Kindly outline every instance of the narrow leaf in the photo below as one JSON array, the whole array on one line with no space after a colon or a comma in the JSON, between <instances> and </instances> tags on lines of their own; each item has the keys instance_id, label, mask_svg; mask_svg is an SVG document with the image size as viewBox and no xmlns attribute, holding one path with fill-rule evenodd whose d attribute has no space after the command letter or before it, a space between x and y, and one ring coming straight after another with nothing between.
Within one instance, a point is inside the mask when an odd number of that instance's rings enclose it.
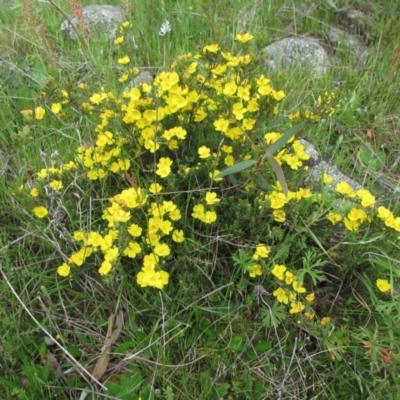
<instances>
[{"instance_id":1,"label":"narrow leaf","mask_svg":"<svg viewBox=\"0 0 400 400\"><path fill-rule=\"evenodd\" d=\"M296 134L304 127L305 123L304 122L299 124L298 124L293 127L283 134L283 136L281 137L275 142L270 146L267 149L266 154L272 155L274 154L282 148L290 139L290 138Z\"/></svg>"},{"instance_id":2,"label":"narrow leaf","mask_svg":"<svg viewBox=\"0 0 400 400\"><path fill-rule=\"evenodd\" d=\"M214 178L221 178L226 176L229 175L240 172L256 164L256 161L252 160L246 160L229 167L222 171L217 174Z\"/></svg>"},{"instance_id":3,"label":"narrow leaf","mask_svg":"<svg viewBox=\"0 0 400 400\"><path fill-rule=\"evenodd\" d=\"M282 188L283 193L284 193L286 197L288 193L288 188L284 174L284 173L280 165L274 157L270 155L267 155L267 158L276 176L276 177Z\"/></svg>"}]
</instances>

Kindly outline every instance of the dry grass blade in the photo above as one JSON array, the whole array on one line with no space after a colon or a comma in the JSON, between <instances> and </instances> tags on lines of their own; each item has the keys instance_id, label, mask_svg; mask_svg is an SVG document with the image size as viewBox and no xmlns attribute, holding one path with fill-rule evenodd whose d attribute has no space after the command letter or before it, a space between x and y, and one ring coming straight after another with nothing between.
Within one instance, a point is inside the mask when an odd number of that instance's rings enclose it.
<instances>
[{"instance_id":1,"label":"dry grass blade","mask_svg":"<svg viewBox=\"0 0 400 400\"><path fill-rule=\"evenodd\" d=\"M115 324L117 328L113 332L114 320L114 316L115 315L111 314L108 321L108 325L106 337L98 360L92 374L95 379L100 380L106 372L109 362L111 349L113 345L118 338L122 330L123 322L123 315L121 311L117 316Z\"/></svg>"}]
</instances>

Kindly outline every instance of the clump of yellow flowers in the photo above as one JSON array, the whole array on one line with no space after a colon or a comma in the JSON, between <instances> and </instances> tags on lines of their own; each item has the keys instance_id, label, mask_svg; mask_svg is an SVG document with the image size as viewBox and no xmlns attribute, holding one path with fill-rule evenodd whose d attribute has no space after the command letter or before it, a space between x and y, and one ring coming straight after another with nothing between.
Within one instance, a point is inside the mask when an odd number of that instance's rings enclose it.
<instances>
[{"instance_id":1,"label":"clump of yellow flowers","mask_svg":"<svg viewBox=\"0 0 400 400\"><path fill-rule=\"evenodd\" d=\"M256 159L264 149L278 141L284 134L267 128L269 120L279 114L279 104L285 97L284 91L275 88L267 76L253 74L252 59L249 54L237 55L221 50L218 44L209 44L196 54L183 54L170 68L157 74L152 84L144 83L137 87L124 87L117 93L103 89L87 95L81 107L96 123L92 143L79 146L72 161L58 167L44 168L36 174L35 187L30 189L38 205L31 210L37 218L47 218L52 211L46 208L45 186L54 193L62 193L74 186L77 178L86 185L111 185L113 192L100 202L101 212L93 229L73 231L72 236L76 249L57 267L59 276L66 277L90 259L96 263L99 275L106 277L116 271L122 259L132 261L138 286L162 289L169 283L170 275L166 268L167 263L174 260L174 253L197 228L205 232L211 225L218 224L220 218L231 218L223 214L225 201L231 195L237 195L222 177L218 177L219 172L244 160ZM252 278L257 278L268 272L276 279L277 287L273 294L279 303L288 304L290 314L304 313L307 318L315 317L310 306L315 297L286 265L266 262L272 250L268 244L258 243L245 271ZM247 169L238 176L245 181L243 194L256 197L260 210L268 210L272 223L283 224L287 219L287 211L304 201L319 202L322 195L313 193L307 186L285 192L278 181L270 190L256 190L257 183ZM324 216L334 225L342 221L347 231L357 231L362 225L376 216L388 227L400 232L400 219L382 206L375 210L375 198L368 190L355 191L343 181L334 188L338 195L350 198L356 202L355 206L344 214L331 211ZM279 165L297 172L309 158L302 143L293 136L273 157ZM41 106L30 112L23 110L25 118L43 119L61 115L68 108L68 94L63 93L59 101L48 108L53 112L47 114ZM126 54L117 59L117 65L125 70L117 80L119 85L137 74L138 70L130 67L131 60ZM250 33L236 35L236 40L244 46L254 38ZM324 96L328 116L333 112L333 95ZM117 45L123 45L127 26L122 24L119 37L113 42ZM378 286L381 291L389 290L387 284L379 281ZM322 181L328 185L332 180L325 174ZM290 115L289 120L296 119L300 115ZM81 83L78 89L87 90Z\"/></svg>"}]
</instances>

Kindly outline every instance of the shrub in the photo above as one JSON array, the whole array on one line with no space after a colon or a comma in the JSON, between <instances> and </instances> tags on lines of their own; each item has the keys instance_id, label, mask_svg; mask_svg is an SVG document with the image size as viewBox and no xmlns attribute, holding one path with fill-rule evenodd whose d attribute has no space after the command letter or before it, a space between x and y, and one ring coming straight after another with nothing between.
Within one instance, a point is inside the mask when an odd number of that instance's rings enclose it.
<instances>
[{"instance_id":1,"label":"shrub","mask_svg":"<svg viewBox=\"0 0 400 400\"><path fill-rule=\"evenodd\" d=\"M272 85L270 79L260 73L250 54L241 52L237 55L222 51L218 44L210 44L195 54L183 54L169 69L158 72L152 84L144 83L138 87L125 85L139 72L130 66L130 58L122 52L116 62L125 69L118 79L119 91L103 89L90 93L83 83L75 92L61 91L33 110L22 110L27 119L40 121L73 118L69 100L87 97L80 103L87 119L94 122L95 137L86 134L70 162L45 167L38 172L29 196L24 198L36 218L59 222L58 230L71 233L63 248L64 259L55 267L60 277L78 279L80 267L95 268L107 283L123 268L135 276L138 286L165 289L170 282L189 282L197 259L205 256L214 261L207 274L217 284L231 280L255 287L261 299L269 290L275 299L262 318L265 325L277 327L289 314L309 332L324 331L324 344L334 358L341 358L340 346L347 346L351 339L341 323L334 335L328 334L335 325L333 321L349 315L352 311L338 311L332 306L332 296L346 297L356 287L369 295L367 302L376 306L385 304L382 299L396 298L392 283L396 276L387 253L385 265L369 250L377 240L395 243L400 221L389 209L377 204L375 197L366 189L355 191L343 181L332 188L332 178L324 173L319 184L312 188L304 184L307 156L304 145L294 136L309 122L329 117L336 107L334 95L328 94L318 100L316 111L306 110L285 118L280 111L280 103L286 94ZM129 24L124 23L115 44L123 47ZM245 47L250 35L238 35L237 40ZM60 210L69 217L62 220L56 218ZM374 294L372 281L384 295ZM300 124L291 126L296 118ZM283 129L274 128L279 122Z\"/></svg>"}]
</instances>

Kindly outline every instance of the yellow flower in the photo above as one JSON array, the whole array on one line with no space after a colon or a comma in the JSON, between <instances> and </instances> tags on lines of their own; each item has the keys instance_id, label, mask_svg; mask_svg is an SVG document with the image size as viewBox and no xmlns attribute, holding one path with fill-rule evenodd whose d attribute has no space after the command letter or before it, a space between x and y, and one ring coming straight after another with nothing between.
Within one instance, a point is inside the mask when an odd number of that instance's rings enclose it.
<instances>
[{"instance_id":1,"label":"yellow flower","mask_svg":"<svg viewBox=\"0 0 400 400\"><path fill-rule=\"evenodd\" d=\"M236 93L237 89L237 85L235 81L231 80L232 81L227 82L224 87L223 92L223 94L229 97L233 96Z\"/></svg>"},{"instance_id":2,"label":"yellow flower","mask_svg":"<svg viewBox=\"0 0 400 400\"><path fill-rule=\"evenodd\" d=\"M83 247L85 248L81 248L78 252L72 254L69 258L70 263L72 263L78 266L82 266L86 258L90 257L93 251L91 247Z\"/></svg>"},{"instance_id":3,"label":"yellow flower","mask_svg":"<svg viewBox=\"0 0 400 400\"><path fill-rule=\"evenodd\" d=\"M51 110L54 114L58 114L61 110L62 108L62 104L60 103L53 103L51 106Z\"/></svg>"},{"instance_id":4,"label":"yellow flower","mask_svg":"<svg viewBox=\"0 0 400 400\"><path fill-rule=\"evenodd\" d=\"M37 197L39 194L39 192L37 188L32 188L30 192L30 195L33 197Z\"/></svg>"},{"instance_id":5,"label":"yellow flower","mask_svg":"<svg viewBox=\"0 0 400 400\"><path fill-rule=\"evenodd\" d=\"M137 224L133 224L129 226L127 230L130 235L134 237L138 237L141 236L142 232L142 228L138 225Z\"/></svg>"},{"instance_id":6,"label":"yellow flower","mask_svg":"<svg viewBox=\"0 0 400 400\"><path fill-rule=\"evenodd\" d=\"M280 280L284 280L284 274L286 270L286 266L282 265L275 264L271 272L276 278Z\"/></svg>"},{"instance_id":7,"label":"yellow flower","mask_svg":"<svg viewBox=\"0 0 400 400\"><path fill-rule=\"evenodd\" d=\"M235 38L235 40L241 43L246 43L254 38L255 37L251 34L249 33L246 33L242 34L237 34Z\"/></svg>"},{"instance_id":8,"label":"yellow flower","mask_svg":"<svg viewBox=\"0 0 400 400\"><path fill-rule=\"evenodd\" d=\"M48 185L55 191L61 190L63 188L63 184L62 181L58 180L52 180Z\"/></svg>"},{"instance_id":9,"label":"yellow flower","mask_svg":"<svg viewBox=\"0 0 400 400\"><path fill-rule=\"evenodd\" d=\"M371 207L375 204L376 200L374 196L367 190L365 189L361 189L356 192L357 196L361 199L361 205L364 207Z\"/></svg>"},{"instance_id":10,"label":"yellow flower","mask_svg":"<svg viewBox=\"0 0 400 400\"><path fill-rule=\"evenodd\" d=\"M299 118L300 118L300 112L298 111L295 113L289 114L288 117L290 120L295 120Z\"/></svg>"},{"instance_id":11,"label":"yellow flower","mask_svg":"<svg viewBox=\"0 0 400 400\"><path fill-rule=\"evenodd\" d=\"M216 75L220 75L224 74L227 68L227 65L225 64L220 64L211 70L212 73Z\"/></svg>"},{"instance_id":12,"label":"yellow flower","mask_svg":"<svg viewBox=\"0 0 400 400\"><path fill-rule=\"evenodd\" d=\"M118 81L122 83L128 80L129 78L129 74L125 74L121 75L118 79Z\"/></svg>"},{"instance_id":13,"label":"yellow flower","mask_svg":"<svg viewBox=\"0 0 400 400\"><path fill-rule=\"evenodd\" d=\"M348 218L344 218L344 224L347 230L352 231L354 231L358 230L361 224L361 222L356 220L354 221L349 220Z\"/></svg>"},{"instance_id":14,"label":"yellow flower","mask_svg":"<svg viewBox=\"0 0 400 400\"><path fill-rule=\"evenodd\" d=\"M217 44L210 44L212 45L208 45L204 47L203 48L203 53L209 52L212 53L217 53L219 50L219 45Z\"/></svg>"},{"instance_id":15,"label":"yellow flower","mask_svg":"<svg viewBox=\"0 0 400 400\"><path fill-rule=\"evenodd\" d=\"M73 237L76 242L77 241L86 242L87 238L87 236L85 232L81 230L73 232Z\"/></svg>"},{"instance_id":16,"label":"yellow flower","mask_svg":"<svg viewBox=\"0 0 400 400\"><path fill-rule=\"evenodd\" d=\"M119 249L115 246L106 250L104 257L104 259L111 262L115 260L119 257Z\"/></svg>"},{"instance_id":17,"label":"yellow flower","mask_svg":"<svg viewBox=\"0 0 400 400\"><path fill-rule=\"evenodd\" d=\"M231 166L235 164L235 160L233 156L230 154L228 154L224 159L224 164L227 166Z\"/></svg>"},{"instance_id":18,"label":"yellow flower","mask_svg":"<svg viewBox=\"0 0 400 400\"><path fill-rule=\"evenodd\" d=\"M331 317L323 317L320 322L322 324L320 325L325 325L329 323L331 319L329 318Z\"/></svg>"},{"instance_id":19,"label":"yellow flower","mask_svg":"<svg viewBox=\"0 0 400 400\"><path fill-rule=\"evenodd\" d=\"M286 96L284 91L282 90L277 91L273 89L272 90L272 96L276 101L280 101L282 99Z\"/></svg>"},{"instance_id":20,"label":"yellow flower","mask_svg":"<svg viewBox=\"0 0 400 400\"><path fill-rule=\"evenodd\" d=\"M291 285L293 283L294 279L294 277L295 277L293 273L289 271L286 271L285 274L285 282L287 285Z\"/></svg>"},{"instance_id":21,"label":"yellow flower","mask_svg":"<svg viewBox=\"0 0 400 400\"><path fill-rule=\"evenodd\" d=\"M288 304L289 300L289 299L284 289L280 288L277 288L273 293L273 294L277 299L277 301L281 303Z\"/></svg>"},{"instance_id":22,"label":"yellow flower","mask_svg":"<svg viewBox=\"0 0 400 400\"><path fill-rule=\"evenodd\" d=\"M114 44L118 45L119 44L123 43L124 39L124 37L122 36L117 37L114 41Z\"/></svg>"},{"instance_id":23,"label":"yellow flower","mask_svg":"<svg viewBox=\"0 0 400 400\"><path fill-rule=\"evenodd\" d=\"M314 301L315 299L315 293L310 293L310 294L306 296L306 300L310 302Z\"/></svg>"},{"instance_id":24,"label":"yellow flower","mask_svg":"<svg viewBox=\"0 0 400 400\"><path fill-rule=\"evenodd\" d=\"M203 216L203 218L201 220L205 223L212 223L216 221L217 217L217 215L215 211L207 211Z\"/></svg>"},{"instance_id":25,"label":"yellow flower","mask_svg":"<svg viewBox=\"0 0 400 400\"><path fill-rule=\"evenodd\" d=\"M124 57L118 59L117 62L122 65L125 65L129 63L130 62L130 58L128 56L124 56Z\"/></svg>"},{"instance_id":26,"label":"yellow flower","mask_svg":"<svg viewBox=\"0 0 400 400\"><path fill-rule=\"evenodd\" d=\"M220 202L220 199L218 199L217 194L214 192L209 192L207 193L206 194L206 199L205 199L207 204L210 205L216 204L216 203Z\"/></svg>"},{"instance_id":27,"label":"yellow flower","mask_svg":"<svg viewBox=\"0 0 400 400\"><path fill-rule=\"evenodd\" d=\"M294 291L298 293L305 293L306 291L306 289L301 285L303 284L295 280L292 285Z\"/></svg>"},{"instance_id":28,"label":"yellow flower","mask_svg":"<svg viewBox=\"0 0 400 400\"><path fill-rule=\"evenodd\" d=\"M42 120L45 114L45 110L44 108L39 106L35 108L35 119L38 120Z\"/></svg>"},{"instance_id":29,"label":"yellow flower","mask_svg":"<svg viewBox=\"0 0 400 400\"><path fill-rule=\"evenodd\" d=\"M203 159L209 158L211 154L209 148L205 146L201 146L198 150L199 157Z\"/></svg>"},{"instance_id":30,"label":"yellow flower","mask_svg":"<svg viewBox=\"0 0 400 400\"><path fill-rule=\"evenodd\" d=\"M32 208L34 209L32 210L34 214L37 218L43 218L47 216L48 215L48 211L45 207L41 206L37 206L39 207Z\"/></svg>"},{"instance_id":31,"label":"yellow flower","mask_svg":"<svg viewBox=\"0 0 400 400\"><path fill-rule=\"evenodd\" d=\"M139 254L140 254L142 250L139 244L135 242L131 241L130 243L129 241L128 247L124 250L123 254L129 257L130 258L134 258Z\"/></svg>"},{"instance_id":32,"label":"yellow flower","mask_svg":"<svg viewBox=\"0 0 400 400\"><path fill-rule=\"evenodd\" d=\"M110 261L106 260L104 260L101 265L101 266L98 271L100 275L105 276L109 274L112 269L112 265Z\"/></svg>"},{"instance_id":33,"label":"yellow flower","mask_svg":"<svg viewBox=\"0 0 400 400\"><path fill-rule=\"evenodd\" d=\"M275 210L284 207L285 204L288 203L289 199L285 194L280 192L275 191L271 191L273 192L268 196L269 201L270 199L270 204L271 208Z\"/></svg>"},{"instance_id":34,"label":"yellow flower","mask_svg":"<svg viewBox=\"0 0 400 400\"><path fill-rule=\"evenodd\" d=\"M173 162L169 157L161 157L157 166L156 174L163 178L167 177L171 172L171 166Z\"/></svg>"},{"instance_id":35,"label":"yellow flower","mask_svg":"<svg viewBox=\"0 0 400 400\"><path fill-rule=\"evenodd\" d=\"M265 245L264 244L260 244L256 246L256 250L252 258L255 260L257 260L260 258L267 258L269 255L271 251L271 249Z\"/></svg>"},{"instance_id":36,"label":"yellow flower","mask_svg":"<svg viewBox=\"0 0 400 400\"><path fill-rule=\"evenodd\" d=\"M209 173L209 177L215 181L218 182L223 180L225 178L220 177L216 178L216 176L221 172L218 169L214 170L215 171Z\"/></svg>"},{"instance_id":37,"label":"yellow flower","mask_svg":"<svg viewBox=\"0 0 400 400\"><path fill-rule=\"evenodd\" d=\"M86 245L89 245L94 247L95 248L100 247L103 241L103 239L102 235L97 232L92 231L94 232L89 232L87 239Z\"/></svg>"},{"instance_id":38,"label":"yellow flower","mask_svg":"<svg viewBox=\"0 0 400 400\"><path fill-rule=\"evenodd\" d=\"M262 269L260 265L258 264L256 264L249 267L248 268L249 272L249 276L253 278L255 278L257 276L261 276L262 274Z\"/></svg>"},{"instance_id":39,"label":"yellow flower","mask_svg":"<svg viewBox=\"0 0 400 400\"><path fill-rule=\"evenodd\" d=\"M162 186L160 184L156 183L152 183L149 187L149 189L150 193L155 194L160 193L162 190Z\"/></svg>"},{"instance_id":40,"label":"yellow flower","mask_svg":"<svg viewBox=\"0 0 400 400\"><path fill-rule=\"evenodd\" d=\"M70 273L70 266L69 266L65 263L64 263L58 267L57 270L57 274L63 277L67 277Z\"/></svg>"},{"instance_id":41,"label":"yellow flower","mask_svg":"<svg viewBox=\"0 0 400 400\"><path fill-rule=\"evenodd\" d=\"M143 269L149 270L153 269L154 270L157 264L159 259L157 255L153 254L147 254L149 255L145 255L143 259Z\"/></svg>"},{"instance_id":42,"label":"yellow flower","mask_svg":"<svg viewBox=\"0 0 400 400\"><path fill-rule=\"evenodd\" d=\"M327 214L326 218L331 222L331 223L335 225L337 223L342 220L342 217L338 214L336 214L331 211Z\"/></svg>"},{"instance_id":43,"label":"yellow flower","mask_svg":"<svg viewBox=\"0 0 400 400\"><path fill-rule=\"evenodd\" d=\"M164 243L165 244L162 244L158 243L154 248L154 253L158 256L163 257L167 257L170 253L170 249L168 245Z\"/></svg>"},{"instance_id":44,"label":"yellow flower","mask_svg":"<svg viewBox=\"0 0 400 400\"><path fill-rule=\"evenodd\" d=\"M391 288L391 284L387 281L389 280L383 279L377 279L376 281L376 285L381 292L386 292L390 290Z\"/></svg>"},{"instance_id":45,"label":"yellow flower","mask_svg":"<svg viewBox=\"0 0 400 400\"><path fill-rule=\"evenodd\" d=\"M161 290L164 286L168 284L169 274L165 271L145 270L144 268L137 274L137 283L142 287L148 287L146 286L154 287Z\"/></svg>"},{"instance_id":46,"label":"yellow flower","mask_svg":"<svg viewBox=\"0 0 400 400\"><path fill-rule=\"evenodd\" d=\"M229 128L229 120L226 119L221 117L221 118L218 119L214 121L213 125L214 125L216 131L220 131L226 133ZM225 145L221 147L229 147Z\"/></svg>"},{"instance_id":47,"label":"yellow flower","mask_svg":"<svg viewBox=\"0 0 400 400\"><path fill-rule=\"evenodd\" d=\"M304 310L305 309L305 305L303 303L299 302L292 302L291 304L291 308L289 312L291 314L296 314Z\"/></svg>"},{"instance_id":48,"label":"yellow flower","mask_svg":"<svg viewBox=\"0 0 400 400\"><path fill-rule=\"evenodd\" d=\"M274 220L277 222L285 222L286 218L286 215L284 211L280 209L276 210L274 210L273 213Z\"/></svg>"},{"instance_id":49,"label":"yellow flower","mask_svg":"<svg viewBox=\"0 0 400 400\"><path fill-rule=\"evenodd\" d=\"M185 239L183 230L174 230L172 234L172 240L177 243L180 243L184 241Z\"/></svg>"},{"instance_id":50,"label":"yellow flower","mask_svg":"<svg viewBox=\"0 0 400 400\"><path fill-rule=\"evenodd\" d=\"M20 113L25 119L31 119L29 118L33 115L33 111L29 109L25 109L27 110L21 110Z\"/></svg>"},{"instance_id":51,"label":"yellow flower","mask_svg":"<svg viewBox=\"0 0 400 400\"><path fill-rule=\"evenodd\" d=\"M347 196L351 198L353 198L357 195L356 194L353 189L347 182L343 181L336 185L335 190L339 193Z\"/></svg>"}]
</instances>

